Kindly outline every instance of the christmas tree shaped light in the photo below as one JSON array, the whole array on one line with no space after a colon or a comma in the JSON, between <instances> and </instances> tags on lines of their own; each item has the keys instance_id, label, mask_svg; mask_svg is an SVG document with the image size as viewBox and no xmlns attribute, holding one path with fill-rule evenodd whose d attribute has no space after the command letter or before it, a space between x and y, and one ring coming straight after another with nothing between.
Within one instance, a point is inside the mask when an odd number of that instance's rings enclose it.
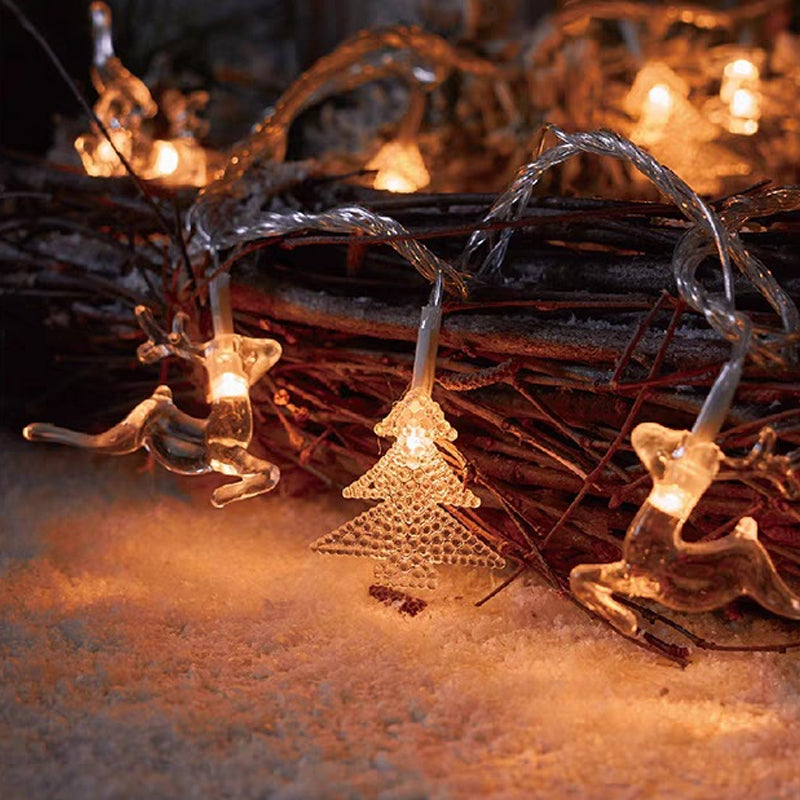
<instances>
[{"instance_id":1,"label":"christmas tree shaped light","mask_svg":"<svg viewBox=\"0 0 800 800\"><path fill-rule=\"evenodd\" d=\"M375 577L381 584L406 589L434 589L438 583L434 564L454 564L502 568L504 561L464 526L444 510L443 505L476 508L481 502L462 482L449 466L436 444L455 441L458 432L447 422L440 406L431 396L438 332L441 320L441 283L439 279L430 304L423 308L411 388L375 428L376 435L395 438L395 442L377 464L343 491L345 498L375 499L384 501L311 544L312 550L322 553L371 557L376 560ZM459 459L461 455L449 444L448 451Z\"/></svg>"},{"instance_id":2,"label":"christmas tree shaped light","mask_svg":"<svg viewBox=\"0 0 800 800\"><path fill-rule=\"evenodd\" d=\"M425 107L425 97L423 92L418 90L411 93L408 109L399 127L397 138L385 143L371 160L366 164L365 169L377 171L372 185L376 189L399 193L413 193L429 185L430 176L419 148L417 140Z\"/></svg>"},{"instance_id":3,"label":"christmas tree shaped light","mask_svg":"<svg viewBox=\"0 0 800 800\"><path fill-rule=\"evenodd\" d=\"M430 182L430 176L418 146L414 141L409 142L398 140L393 140L382 147L372 160L367 163L365 169L377 171L373 184L374 188L397 193L412 193L427 186Z\"/></svg>"}]
</instances>

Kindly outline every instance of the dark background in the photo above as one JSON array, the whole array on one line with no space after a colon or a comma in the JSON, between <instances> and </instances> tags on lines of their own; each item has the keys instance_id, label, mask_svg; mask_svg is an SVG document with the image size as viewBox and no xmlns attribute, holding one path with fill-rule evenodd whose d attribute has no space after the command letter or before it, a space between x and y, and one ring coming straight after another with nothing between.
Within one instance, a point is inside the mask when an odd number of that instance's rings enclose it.
<instances>
[{"instance_id":1,"label":"dark background","mask_svg":"<svg viewBox=\"0 0 800 800\"><path fill-rule=\"evenodd\" d=\"M343 39L362 28L397 22L419 24L455 39L464 39L464 15L479 5L465 0L224 0L111 0L116 54L129 69L151 86L160 64L173 76L179 75L186 87L210 89L213 99L230 101L239 116L248 108L261 110L274 100L293 77ZM0 147L16 151L43 155L53 142L54 113L76 119L82 112L77 101L39 45L22 29L10 10L0 4ZM54 50L85 97L92 103L96 97L90 81L91 45L87 0L14 0ZM556 0L529 2L522 0L485 0L480 4L486 25L502 32L517 24L529 24L556 6ZM258 110L252 120L232 120L230 130L213 131L222 146L232 144L258 116Z\"/></svg>"}]
</instances>

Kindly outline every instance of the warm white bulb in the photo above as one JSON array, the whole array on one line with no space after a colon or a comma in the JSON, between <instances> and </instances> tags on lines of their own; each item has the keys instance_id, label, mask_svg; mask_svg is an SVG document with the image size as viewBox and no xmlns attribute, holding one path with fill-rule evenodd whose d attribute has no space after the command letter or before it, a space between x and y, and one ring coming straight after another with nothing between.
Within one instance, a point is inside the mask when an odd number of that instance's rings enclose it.
<instances>
[{"instance_id":1,"label":"warm white bulb","mask_svg":"<svg viewBox=\"0 0 800 800\"><path fill-rule=\"evenodd\" d=\"M217 375L211 383L210 392L212 401L236 398L247 398L249 395L249 385L246 377L237 373L225 371Z\"/></svg>"},{"instance_id":2,"label":"warm white bulb","mask_svg":"<svg viewBox=\"0 0 800 800\"><path fill-rule=\"evenodd\" d=\"M728 118L726 124L729 131L737 134L752 135L758 130L761 113L761 102L759 74L759 68L747 59L741 58L730 62L724 67L719 99L728 107Z\"/></svg>"},{"instance_id":3,"label":"warm white bulb","mask_svg":"<svg viewBox=\"0 0 800 800\"><path fill-rule=\"evenodd\" d=\"M747 59L741 58L728 63L724 69L724 75L741 81L746 80L755 80L759 78L759 71L755 64Z\"/></svg>"},{"instance_id":4,"label":"warm white bulb","mask_svg":"<svg viewBox=\"0 0 800 800\"><path fill-rule=\"evenodd\" d=\"M672 90L665 84L657 84L648 91L648 102L652 110L667 113L671 110L673 103Z\"/></svg>"},{"instance_id":5,"label":"warm white bulb","mask_svg":"<svg viewBox=\"0 0 800 800\"><path fill-rule=\"evenodd\" d=\"M645 125L659 128L667 123L674 109L675 99L672 91L669 86L663 83L658 83L651 87L647 94L642 113L642 120Z\"/></svg>"},{"instance_id":6,"label":"warm white bulb","mask_svg":"<svg viewBox=\"0 0 800 800\"><path fill-rule=\"evenodd\" d=\"M397 193L411 193L415 191L415 185L401 174L389 168L377 177L374 184L375 188Z\"/></svg>"},{"instance_id":7,"label":"warm white bulb","mask_svg":"<svg viewBox=\"0 0 800 800\"><path fill-rule=\"evenodd\" d=\"M106 140L102 140L99 144L97 149L98 157L103 161L110 161L117 158L116 154L110 142Z\"/></svg>"},{"instance_id":8,"label":"warm white bulb","mask_svg":"<svg viewBox=\"0 0 800 800\"><path fill-rule=\"evenodd\" d=\"M177 150L171 142L157 139L154 143L154 164L153 171L156 177L171 175L177 170L179 163L179 155Z\"/></svg>"},{"instance_id":9,"label":"warm white bulb","mask_svg":"<svg viewBox=\"0 0 800 800\"><path fill-rule=\"evenodd\" d=\"M428 447L432 444L432 440L425 429L420 427L412 427L408 435L405 439L405 444L406 448L411 455L416 455L422 450Z\"/></svg>"},{"instance_id":10,"label":"warm white bulb","mask_svg":"<svg viewBox=\"0 0 800 800\"><path fill-rule=\"evenodd\" d=\"M758 108L757 99L752 91L746 89L738 89L733 96L730 107L731 113L736 116L752 118L757 112Z\"/></svg>"},{"instance_id":11,"label":"warm white bulb","mask_svg":"<svg viewBox=\"0 0 800 800\"><path fill-rule=\"evenodd\" d=\"M376 155L365 167L369 170L377 170L373 185L377 189L400 193L412 193L429 184L430 176L418 147L414 142L407 142L393 141L384 145Z\"/></svg>"},{"instance_id":12,"label":"warm white bulb","mask_svg":"<svg viewBox=\"0 0 800 800\"><path fill-rule=\"evenodd\" d=\"M662 512L671 516L681 518L686 514L686 511L691 509L693 499L693 495L675 484L657 485L653 489L650 495L649 500L650 504Z\"/></svg>"}]
</instances>

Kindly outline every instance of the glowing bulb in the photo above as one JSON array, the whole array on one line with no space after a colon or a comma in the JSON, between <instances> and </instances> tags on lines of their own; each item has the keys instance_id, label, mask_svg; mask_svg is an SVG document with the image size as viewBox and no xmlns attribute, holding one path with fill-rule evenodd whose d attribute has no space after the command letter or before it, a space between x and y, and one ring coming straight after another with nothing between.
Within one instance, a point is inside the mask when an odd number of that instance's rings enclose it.
<instances>
[{"instance_id":1,"label":"glowing bulb","mask_svg":"<svg viewBox=\"0 0 800 800\"><path fill-rule=\"evenodd\" d=\"M387 169L382 171L375 179L374 188L397 193L413 193L415 190L415 184L400 173L391 169Z\"/></svg>"},{"instance_id":2,"label":"glowing bulb","mask_svg":"<svg viewBox=\"0 0 800 800\"><path fill-rule=\"evenodd\" d=\"M97 153L99 158L104 161L111 161L117 157L111 145L107 140L102 140L97 149Z\"/></svg>"},{"instance_id":3,"label":"glowing bulb","mask_svg":"<svg viewBox=\"0 0 800 800\"><path fill-rule=\"evenodd\" d=\"M109 141L102 134L88 133L76 138L74 144L87 174L96 177L113 177L125 174L125 169L117 154ZM113 129L108 132L115 146L125 158L130 160L132 153L133 141L130 132L122 129Z\"/></svg>"},{"instance_id":4,"label":"glowing bulb","mask_svg":"<svg viewBox=\"0 0 800 800\"><path fill-rule=\"evenodd\" d=\"M313 543L311 548L322 553L371 557L376 560L375 576L382 584L409 589L431 589L436 587L435 564L458 564L501 568L505 561L440 506L476 508L481 502L453 471L434 443L438 441L453 441L457 434L447 421L441 408L423 388L412 388L393 408L387 417L374 428L379 435L395 436L397 440L374 466L342 492L344 497L378 500L382 502Z\"/></svg>"},{"instance_id":5,"label":"glowing bulb","mask_svg":"<svg viewBox=\"0 0 800 800\"><path fill-rule=\"evenodd\" d=\"M745 135L751 135L757 132L761 114L760 75L758 67L748 59L740 58L728 63L724 68L720 92L720 100L728 106L727 128L730 132Z\"/></svg>"},{"instance_id":6,"label":"glowing bulb","mask_svg":"<svg viewBox=\"0 0 800 800\"><path fill-rule=\"evenodd\" d=\"M677 485L672 484L670 485L656 485L651 492L649 499L650 504L659 510L673 517L682 518L690 508L690 504L694 499L693 495L683 490Z\"/></svg>"},{"instance_id":7,"label":"glowing bulb","mask_svg":"<svg viewBox=\"0 0 800 800\"><path fill-rule=\"evenodd\" d=\"M731 77L740 80L754 80L759 78L759 71L755 64L745 58L741 58L727 64L724 69L724 73L725 77Z\"/></svg>"},{"instance_id":8,"label":"glowing bulb","mask_svg":"<svg viewBox=\"0 0 800 800\"><path fill-rule=\"evenodd\" d=\"M212 401L235 398L247 398L249 395L249 386L247 378L243 375L227 371L221 373L215 377L210 386L210 393Z\"/></svg>"},{"instance_id":9,"label":"glowing bulb","mask_svg":"<svg viewBox=\"0 0 800 800\"><path fill-rule=\"evenodd\" d=\"M750 117L757 111L757 99L752 91L745 89L738 89L734 94L731 103L731 113L737 116L746 117Z\"/></svg>"},{"instance_id":10,"label":"glowing bulb","mask_svg":"<svg viewBox=\"0 0 800 800\"><path fill-rule=\"evenodd\" d=\"M376 155L366 166L366 170L377 170L373 185L377 189L400 193L412 193L428 185L430 181L430 176L416 144L412 142L402 142L398 140L385 144Z\"/></svg>"},{"instance_id":11,"label":"glowing bulb","mask_svg":"<svg viewBox=\"0 0 800 800\"><path fill-rule=\"evenodd\" d=\"M672 90L666 84L660 83L650 88L648 92L642 115L645 125L652 126L662 126L667 123L674 108L674 99Z\"/></svg>"},{"instance_id":12,"label":"glowing bulb","mask_svg":"<svg viewBox=\"0 0 800 800\"><path fill-rule=\"evenodd\" d=\"M419 427L413 427L405 439L405 444L407 449L411 455L415 455L420 451L430 446L432 442L426 430Z\"/></svg>"},{"instance_id":13,"label":"glowing bulb","mask_svg":"<svg viewBox=\"0 0 800 800\"><path fill-rule=\"evenodd\" d=\"M162 140L156 140L153 145L154 155L154 163L153 170L156 177L171 175L177 170L179 163L179 158L178 151L172 143Z\"/></svg>"},{"instance_id":14,"label":"glowing bulb","mask_svg":"<svg viewBox=\"0 0 800 800\"><path fill-rule=\"evenodd\" d=\"M671 90L664 84L657 84L650 89L648 93L648 102L653 109L668 113L672 107L673 103Z\"/></svg>"},{"instance_id":15,"label":"glowing bulb","mask_svg":"<svg viewBox=\"0 0 800 800\"><path fill-rule=\"evenodd\" d=\"M772 612L794 619L800 619L800 599L782 581L764 546L757 539L758 525L752 517L741 518L732 532L713 541L689 543L682 538L682 528L694 507L717 476L723 454L714 442L688 431L675 431L653 423L641 423L632 433L632 446L653 477L654 486L648 498L634 518L626 534L620 561L603 564L582 564L572 568L569 587L582 603L602 616L623 634L633 637L639 633L639 620L634 610L615 599L614 595L648 598L680 612L700 612L722 607L745 594Z\"/></svg>"}]
</instances>

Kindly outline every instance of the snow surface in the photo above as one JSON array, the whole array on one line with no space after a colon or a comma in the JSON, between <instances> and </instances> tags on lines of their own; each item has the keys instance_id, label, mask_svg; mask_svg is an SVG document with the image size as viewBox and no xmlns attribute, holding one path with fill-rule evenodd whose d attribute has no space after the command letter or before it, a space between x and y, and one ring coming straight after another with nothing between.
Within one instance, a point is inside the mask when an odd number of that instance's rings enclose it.
<instances>
[{"instance_id":1,"label":"snow surface","mask_svg":"<svg viewBox=\"0 0 800 800\"><path fill-rule=\"evenodd\" d=\"M213 482L144 471L144 457L102 458L62 449L4 442L0 492L4 519L0 544L0 644L3 654L0 705L0 796L5 800L120 798L382 798L386 800L481 798L723 798L727 800L800 797L800 655L698 653L685 671L626 643L544 586L520 581L478 610L471 604L500 578L481 570L449 572L428 609L411 620L369 598L370 561L311 554L307 544L357 513L359 505L330 496L308 501L269 495L216 511L207 501Z\"/></svg>"}]
</instances>

